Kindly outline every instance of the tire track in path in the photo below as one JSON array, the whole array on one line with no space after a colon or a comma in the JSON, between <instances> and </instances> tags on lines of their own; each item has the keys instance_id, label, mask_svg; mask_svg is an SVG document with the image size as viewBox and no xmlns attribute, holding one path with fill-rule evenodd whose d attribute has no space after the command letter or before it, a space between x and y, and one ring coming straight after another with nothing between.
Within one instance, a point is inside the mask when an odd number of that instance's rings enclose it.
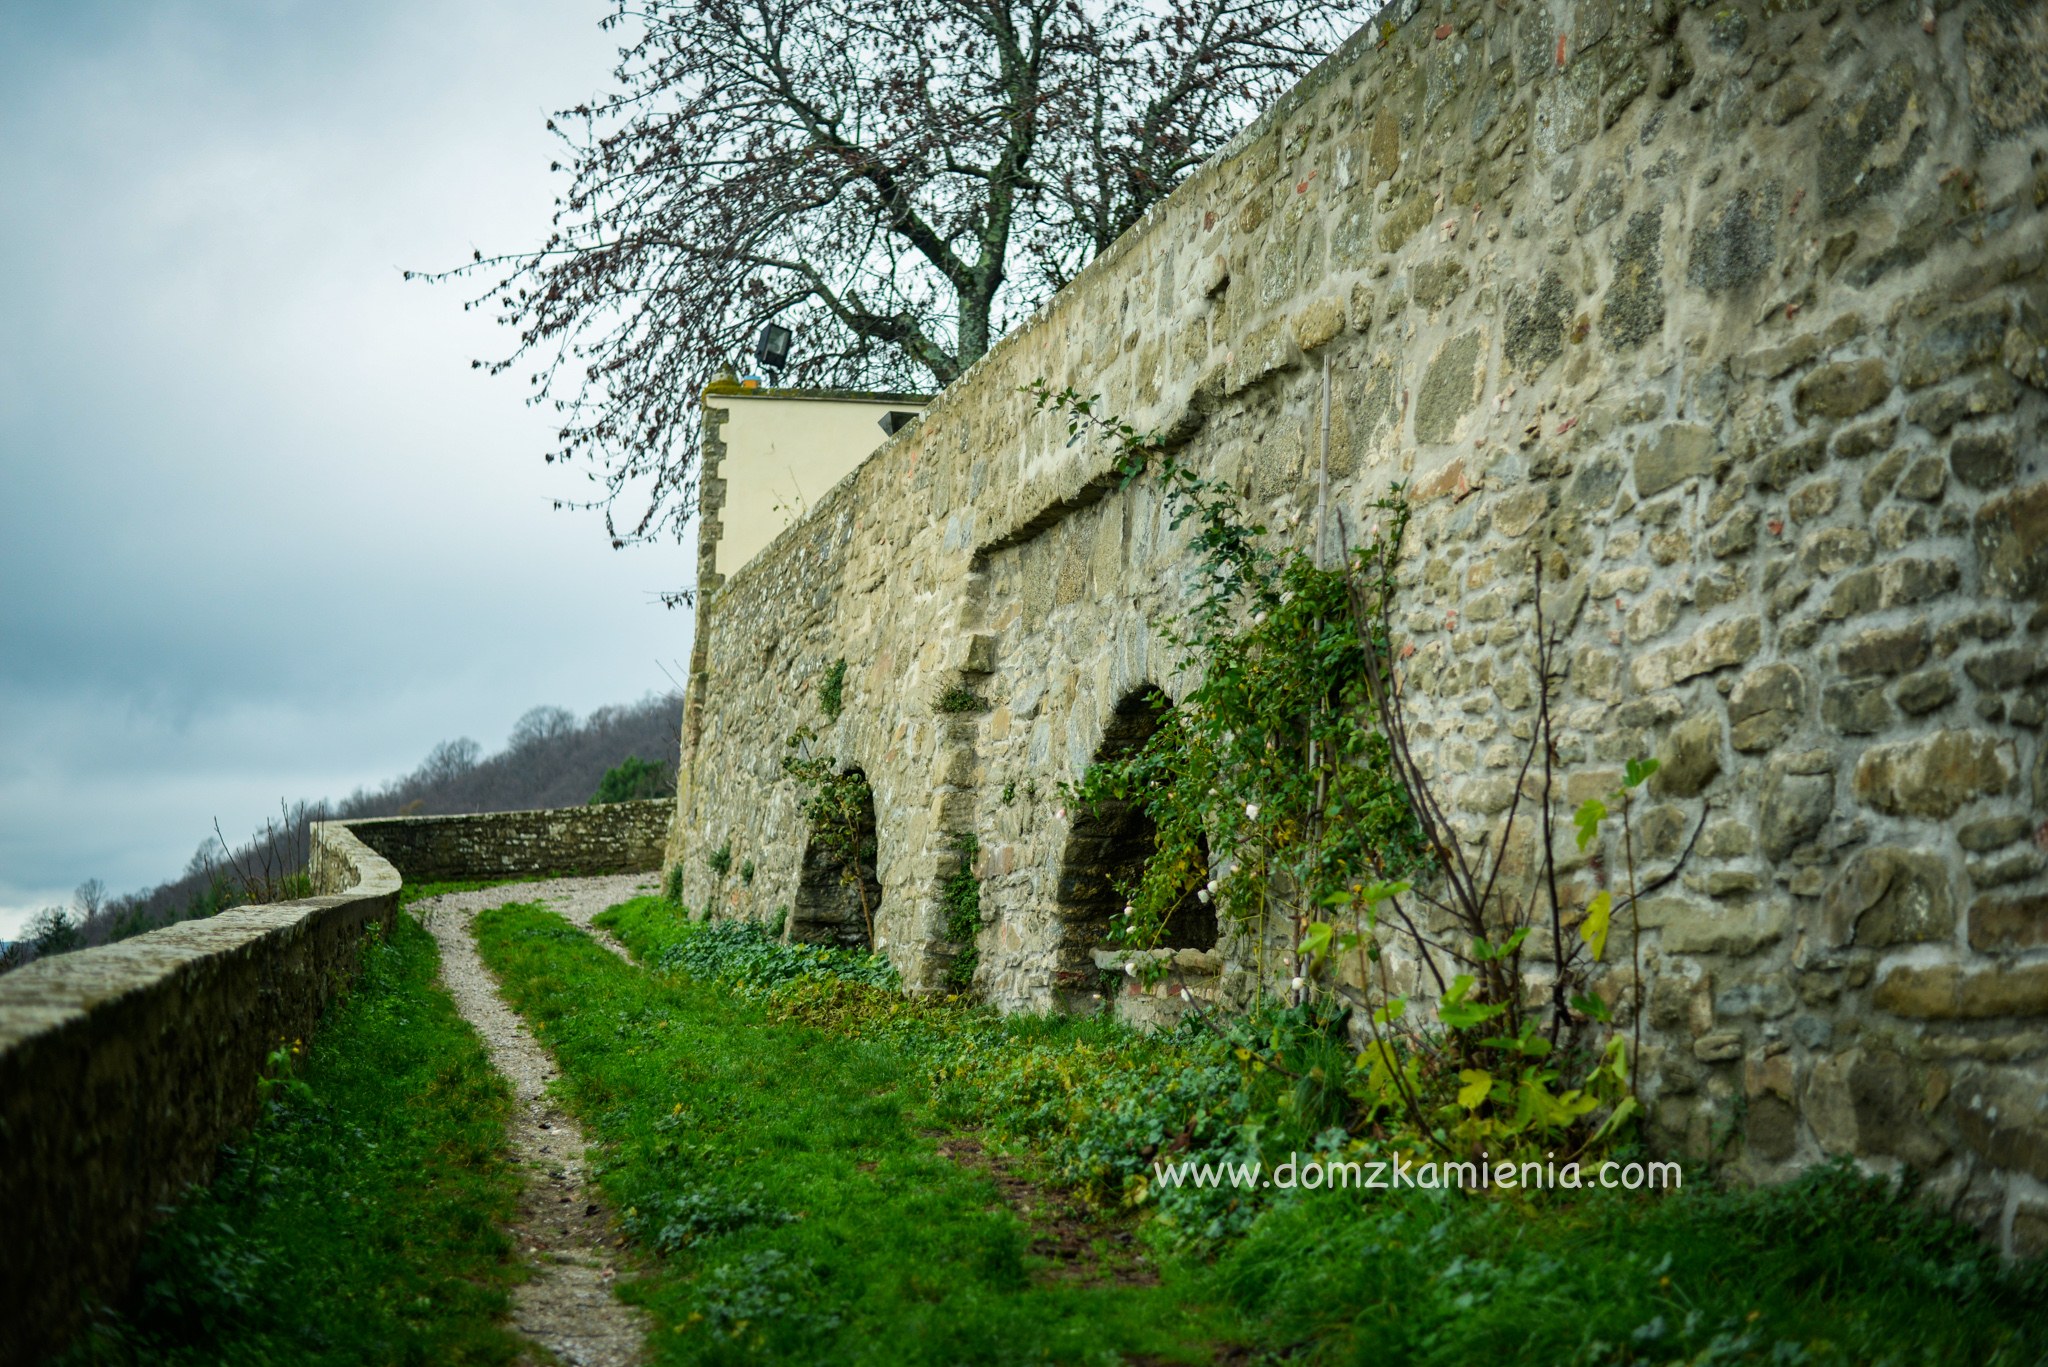
<instances>
[{"instance_id":1,"label":"tire track in path","mask_svg":"<svg viewBox=\"0 0 2048 1367\"><path fill-rule=\"evenodd\" d=\"M552 1059L500 996L497 981L481 961L471 930L476 912L510 903L542 903L592 934L596 941L623 957L625 952L608 936L590 929L591 917L622 901L656 891L652 873L506 885L423 900L413 907L440 946L442 979L461 1014L479 1031L493 1064L513 1087L516 1107L507 1138L515 1160L528 1174L511 1233L534 1275L513 1290L515 1330L571 1367L633 1367L642 1361L647 1317L611 1294L618 1268L611 1216L583 1171L587 1140L578 1124L550 1101L546 1089L559 1073Z\"/></svg>"}]
</instances>

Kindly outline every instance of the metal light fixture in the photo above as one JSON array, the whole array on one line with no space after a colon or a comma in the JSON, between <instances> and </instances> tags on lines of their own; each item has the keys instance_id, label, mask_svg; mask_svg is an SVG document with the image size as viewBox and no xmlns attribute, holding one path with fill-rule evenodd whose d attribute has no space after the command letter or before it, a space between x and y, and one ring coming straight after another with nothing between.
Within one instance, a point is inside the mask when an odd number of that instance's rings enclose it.
<instances>
[{"instance_id":1,"label":"metal light fixture","mask_svg":"<svg viewBox=\"0 0 2048 1367\"><path fill-rule=\"evenodd\" d=\"M878 424L885 434L892 436L920 416L916 411L889 410L878 420Z\"/></svg>"},{"instance_id":2,"label":"metal light fixture","mask_svg":"<svg viewBox=\"0 0 2048 1367\"><path fill-rule=\"evenodd\" d=\"M793 337L792 331L786 327L771 323L764 327L757 342L756 357L764 368L771 371L779 371L786 365Z\"/></svg>"}]
</instances>

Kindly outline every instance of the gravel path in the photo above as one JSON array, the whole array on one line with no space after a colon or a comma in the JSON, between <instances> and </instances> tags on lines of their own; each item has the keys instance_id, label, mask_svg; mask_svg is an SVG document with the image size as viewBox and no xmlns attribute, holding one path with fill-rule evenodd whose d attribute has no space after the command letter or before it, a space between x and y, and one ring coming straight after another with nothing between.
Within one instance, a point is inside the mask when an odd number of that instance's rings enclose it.
<instances>
[{"instance_id":1,"label":"gravel path","mask_svg":"<svg viewBox=\"0 0 2048 1367\"><path fill-rule=\"evenodd\" d=\"M657 891L653 874L638 874L509 885L424 900L414 907L440 945L442 978L462 1015L480 1032L493 1064L512 1084L517 1105L508 1137L515 1157L531 1173L511 1233L534 1267L534 1276L514 1290L513 1328L572 1367L628 1367L642 1361L645 1315L610 1295L615 1272L609 1213L584 1178L582 1161L588 1143L576 1122L552 1104L545 1093L557 1074L553 1061L499 996L497 982L481 962L470 928L477 911L517 902L540 902L588 931L593 916L631 897ZM591 932L598 942L625 958L625 950L600 932Z\"/></svg>"}]
</instances>

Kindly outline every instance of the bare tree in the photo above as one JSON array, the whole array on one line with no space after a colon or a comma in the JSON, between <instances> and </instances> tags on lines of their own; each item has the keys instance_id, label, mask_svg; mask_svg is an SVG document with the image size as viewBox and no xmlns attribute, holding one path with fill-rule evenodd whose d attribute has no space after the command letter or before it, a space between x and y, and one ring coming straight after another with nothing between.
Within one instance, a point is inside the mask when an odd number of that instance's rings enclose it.
<instances>
[{"instance_id":1,"label":"bare tree","mask_svg":"<svg viewBox=\"0 0 2048 1367\"><path fill-rule=\"evenodd\" d=\"M496 273L499 283L470 306L494 305L519 342L491 371L528 368L534 402L553 405L562 422L550 460L584 460L614 545L680 529L692 511L697 390L718 366L746 353L759 326L776 319L800 334L787 378L805 384L900 387L951 382L1015 320L1060 286L1378 6L1367 0L993 0L621 0L605 25L627 31L613 92L555 116L570 181L545 244L529 252L477 257L455 273Z\"/></svg>"},{"instance_id":2,"label":"bare tree","mask_svg":"<svg viewBox=\"0 0 2048 1367\"><path fill-rule=\"evenodd\" d=\"M74 892L73 905L82 920L89 922L99 917L107 902L108 896L105 883L95 876L80 884Z\"/></svg>"}]
</instances>

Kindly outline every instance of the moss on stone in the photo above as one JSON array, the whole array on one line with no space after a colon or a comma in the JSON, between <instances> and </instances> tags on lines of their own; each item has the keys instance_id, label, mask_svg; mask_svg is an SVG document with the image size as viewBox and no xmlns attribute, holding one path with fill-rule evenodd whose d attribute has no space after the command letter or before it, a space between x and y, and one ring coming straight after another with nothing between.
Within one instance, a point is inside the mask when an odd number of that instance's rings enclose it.
<instances>
[{"instance_id":1,"label":"moss on stone","mask_svg":"<svg viewBox=\"0 0 2048 1367\"><path fill-rule=\"evenodd\" d=\"M1601 320L1603 332L1614 350L1634 349L1661 330L1665 317L1665 299L1661 281L1662 263L1661 236L1664 209L1660 206L1635 213L1615 249L1616 277L1608 293Z\"/></svg>"}]
</instances>

